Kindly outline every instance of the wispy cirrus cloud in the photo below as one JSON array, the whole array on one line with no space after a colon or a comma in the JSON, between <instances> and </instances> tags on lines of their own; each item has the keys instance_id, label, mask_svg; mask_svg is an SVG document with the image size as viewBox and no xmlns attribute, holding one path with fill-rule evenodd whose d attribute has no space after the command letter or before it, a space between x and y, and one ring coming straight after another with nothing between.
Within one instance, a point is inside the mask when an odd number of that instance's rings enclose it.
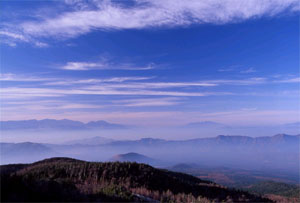
<instances>
[{"instance_id":1,"label":"wispy cirrus cloud","mask_svg":"<svg viewBox=\"0 0 300 203\"><path fill-rule=\"evenodd\" d=\"M0 35L9 37L17 40L24 41L28 41L28 40L24 35L16 33L8 32L10 31L5 31L1 30L0 33Z\"/></svg>"},{"instance_id":2,"label":"wispy cirrus cloud","mask_svg":"<svg viewBox=\"0 0 300 203\"><path fill-rule=\"evenodd\" d=\"M38 41L20 32L15 32L3 30L0 30L0 32L1 42L6 44L12 47L14 47L20 42L30 43L37 47L43 48L48 46L48 44L43 42Z\"/></svg>"},{"instance_id":3,"label":"wispy cirrus cloud","mask_svg":"<svg viewBox=\"0 0 300 203\"><path fill-rule=\"evenodd\" d=\"M74 37L98 30L103 30L140 29L147 29L157 27L163 28L178 27L201 24L222 24L238 22L256 18L267 17L273 17L284 12L289 13L294 13L299 11L299 4L298 0L249 0L245 1L237 0L228 0L224 1L216 0L203 1L195 0L186 1L178 0L166 0L164 1L158 0L114 1L105 0L101 1L67 1L67 6L69 9L50 16L43 16L43 18L38 18L33 21L23 21L16 29L25 36L29 36L35 38L43 37L68 38ZM10 37L22 40L20 36L12 35Z\"/></svg>"},{"instance_id":4,"label":"wispy cirrus cloud","mask_svg":"<svg viewBox=\"0 0 300 203\"><path fill-rule=\"evenodd\" d=\"M113 77L111 78L95 79L91 79L71 80L72 79L61 80L49 82L43 83L43 85L66 85L83 84L89 84L106 83L119 83L127 81L133 81L148 80L153 78L155 77Z\"/></svg>"},{"instance_id":5,"label":"wispy cirrus cloud","mask_svg":"<svg viewBox=\"0 0 300 203\"><path fill-rule=\"evenodd\" d=\"M114 105L116 105L128 107L136 107L155 106L171 106L181 104L182 99L180 99L176 97L166 97L162 98L151 98L137 99L133 99L121 100L113 101Z\"/></svg>"},{"instance_id":6,"label":"wispy cirrus cloud","mask_svg":"<svg viewBox=\"0 0 300 203\"><path fill-rule=\"evenodd\" d=\"M217 84L222 85L252 85L265 84L271 82L265 77L252 77L254 78L237 79L228 79L212 80L202 81L204 82L208 82Z\"/></svg>"},{"instance_id":7,"label":"wispy cirrus cloud","mask_svg":"<svg viewBox=\"0 0 300 203\"><path fill-rule=\"evenodd\" d=\"M105 64L99 63L94 63L78 62L68 62L67 64L61 67L61 69L68 70L84 70L97 69L105 67Z\"/></svg>"},{"instance_id":8,"label":"wispy cirrus cloud","mask_svg":"<svg viewBox=\"0 0 300 203\"><path fill-rule=\"evenodd\" d=\"M72 78L47 77L42 77L37 74L35 74L27 75L29 74L23 75L11 73L0 73L0 81L5 82L5 81L18 82L43 82L42 85L64 85L83 84L87 84L104 83L108 82L109 83L119 83L127 81L134 81L147 80L155 78L154 76L144 77L139 76L121 77L100 78L96 79L97 78L79 79L79 80Z\"/></svg>"},{"instance_id":9,"label":"wispy cirrus cloud","mask_svg":"<svg viewBox=\"0 0 300 203\"><path fill-rule=\"evenodd\" d=\"M218 72L235 72L244 74L253 73L257 72L257 70L256 70L252 67L246 69L242 69L245 68L239 65L232 65L234 66L230 66L226 68L222 68L218 69Z\"/></svg>"},{"instance_id":10,"label":"wispy cirrus cloud","mask_svg":"<svg viewBox=\"0 0 300 203\"><path fill-rule=\"evenodd\" d=\"M87 87L89 88L87 89L96 89L104 87L113 88L118 88L137 89L170 89L175 88L194 87L211 87L218 86L218 84L212 83L208 81L206 82L139 82L123 83L105 84L101 84L101 86L97 85Z\"/></svg>"},{"instance_id":11,"label":"wispy cirrus cloud","mask_svg":"<svg viewBox=\"0 0 300 203\"><path fill-rule=\"evenodd\" d=\"M144 66L139 66L132 64L127 63L123 64L118 64L106 61L96 62L68 62L64 65L60 67L60 69L67 70L81 71L94 70L108 69L127 70L148 70L156 68L154 67L156 66L152 63L149 64Z\"/></svg>"},{"instance_id":12,"label":"wispy cirrus cloud","mask_svg":"<svg viewBox=\"0 0 300 203\"><path fill-rule=\"evenodd\" d=\"M251 73L258 72L252 67L249 68L245 70L240 71L240 73L246 74Z\"/></svg>"},{"instance_id":13,"label":"wispy cirrus cloud","mask_svg":"<svg viewBox=\"0 0 300 203\"><path fill-rule=\"evenodd\" d=\"M55 105L51 104L42 103L36 102L31 102L31 104L25 104L27 103L20 105L13 105L9 106L5 105L5 109L6 111L11 110L11 111L15 110L19 110L19 111L23 109L23 110L38 111L53 111L62 110L60 111L67 110L73 110L78 109L82 110L89 109L100 109L104 107L105 106L89 104L74 103L68 102L70 103L56 103Z\"/></svg>"},{"instance_id":14,"label":"wispy cirrus cloud","mask_svg":"<svg viewBox=\"0 0 300 203\"><path fill-rule=\"evenodd\" d=\"M8 82L1 88L0 92L2 100L13 99L46 98L54 97L55 98L61 98L76 95L108 95L131 96L142 96L187 97L225 96L232 95L244 95L233 91L224 91L223 86L245 86L273 84L288 83L286 84L300 83L300 77L283 77L274 79L274 78L261 77L238 79L228 79L212 80L189 82L170 82L159 81L157 77L154 81L145 81L154 78L152 77L143 77L139 76L123 77L101 78L90 78L77 80L73 78L58 78L17 75L10 73L0 74L0 81L4 82ZM143 100L127 102L123 102L123 105L131 106L162 105L175 105L178 101L168 99L163 101L151 100ZM260 94L254 92L247 92L247 96L259 96ZM26 83L27 85L21 87L19 83L12 83L14 82ZM36 83L40 83L37 88Z\"/></svg>"},{"instance_id":15,"label":"wispy cirrus cloud","mask_svg":"<svg viewBox=\"0 0 300 203\"><path fill-rule=\"evenodd\" d=\"M29 82L38 82L45 81L56 80L53 78L37 77L33 76L23 75L18 75L11 73L0 73L0 81L12 81Z\"/></svg>"},{"instance_id":16,"label":"wispy cirrus cloud","mask_svg":"<svg viewBox=\"0 0 300 203\"><path fill-rule=\"evenodd\" d=\"M277 83L299 83L300 85L300 77L292 77L294 78L289 78L277 80L274 81Z\"/></svg>"},{"instance_id":17,"label":"wispy cirrus cloud","mask_svg":"<svg viewBox=\"0 0 300 203\"><path fill-rule=\"evenodd\" d=\"M130 95L151 96L162 96L195 97L211 96L218 95L228 95L233 93L227 92L205 92L207 91L199 92L169 91L156 90L134 89L115 89L101 86L97 88L88 88L68 89L46 88L25 88L15 87L1 88L0 92L2 99L9 99L43 97L59 97L71 95Z\"/></svg>"},{"instance_id":18,"label":"wispy cirrus cloud","mask_svg":"<svg viewBox=\"0 0 300 203\"><path fill-rule=\"evenodd\" d=\"M230 72L234 71L234 68L222 68L217 70L219 71L217 72Z\"/></svg>"},{"instance_id":19,"label":"wispy cirrus cloud","mask_svg":"<svg viewBox=\"0 0 300 203\"><path fill-rule=\"evenodd\" d=\"M41 82L41 85L49 86L56 85L67 85L82 84L80 85L90 84L95 86L89 86L90 89L101 87L94 84L99 84L103 87L105 86L111 88L130 88L134 89L138 88L153 89L176 88L181 87L214 87L224 85L257 85L261 84L284 83L300 83L300 77L282 75L275 77L255 77L239 79L220 79L204 80L189 82L182 82L178 81L174 82L165 82L157 80L154 82L145 82L145 80L155 79L153 78L159 79L154 76L139 76L119 77L97 78L89 78L83 79L71 78L49 77L41 77L38 73L29 75L22 75L11 73L0 73L0 81L5 82L5 81L26 82ZM142 82L136 82L138 81L144 81Z\"/></svg>"}]
</instances>

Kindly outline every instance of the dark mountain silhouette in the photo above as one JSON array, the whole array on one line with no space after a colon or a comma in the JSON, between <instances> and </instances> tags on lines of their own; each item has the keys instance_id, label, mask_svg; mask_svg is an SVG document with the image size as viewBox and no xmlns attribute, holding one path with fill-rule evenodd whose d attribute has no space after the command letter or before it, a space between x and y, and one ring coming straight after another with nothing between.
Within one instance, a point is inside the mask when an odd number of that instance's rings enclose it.
<instances>
[{"instance_id":1,"label":"dark mountain silhouette","mask_svg":"<svg viewBox=\"0 0 300 203\"><path fill-rule=\"evenodd\" d=\"M50 130L77 130L98 129L119 129L126 128L125 126L118 124L109 123L105 121L93 121L85 124L85 123L79 121L75 121L66 119L61 120L49 119L44 119L42 120L30 120L8 121L0 121L0 129L3 130L17 130L32 129L37 130L41 129Z\"/></svg>"},{"instance_id":2,"label":"dark mountain silhouette","mask_svg":"<svg viewBox=\"0 0 300 203\"><path fill-rule=\"evenodd\" d=\"M268 202L270 200L241 191L226 188L209 181L205 181L189 175L157 169L145 164L129 163L130 162L122 163L119 162L109 163L86 162L68 158L53 158L30 164L24 165L9 165L1 166L1 202L9 202L16 201L29 202L62 201L66 202L70 201L74 202L82 201L86 202L103 201L131 201L161 201L166 202L170 201L175 202L209 201L213 200L219 202L223 201L256 202Z\"/></svg>"},{"instance_id":3,"label":"dark mountain silhouette","mask_svg":"<svg viewBox=\"0 0 300 203\"><path fill-rule=\"evenodd\" d=\"M142 163L153 164L158 161L148 157L141 154L130 152L132 153L120 154L116 155L111 158L110 161L117 162L115 161L122 162L133 162Z\"/></svg>"}]
</instances>

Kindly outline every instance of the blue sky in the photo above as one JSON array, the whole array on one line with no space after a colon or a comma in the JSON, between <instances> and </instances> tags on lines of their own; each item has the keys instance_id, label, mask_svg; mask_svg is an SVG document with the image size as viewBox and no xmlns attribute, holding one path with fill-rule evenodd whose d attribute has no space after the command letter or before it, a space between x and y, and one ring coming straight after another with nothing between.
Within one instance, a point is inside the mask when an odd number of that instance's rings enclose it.
<instances>
[{"instance_id":1,"label":"blue sky","mask_svg":"<svg viewBox=\"0 0 300 203\"><path fill-rule=\"evenodd\" d=\"M156 0L124 1L94 1L68 0L66 1L1 1L1 21L0 26L1 48L1 120L41 119L46 118L61 119L65 118L87 122L91 120L104 120L132 125L151 126L173 126L182 125L190 122L213 121L233 125L258 125L291 123L299 121L299 3L295 0L255 0L243 1L239 0L217 1L160 1Z\"/></svg>"}]
</instances>

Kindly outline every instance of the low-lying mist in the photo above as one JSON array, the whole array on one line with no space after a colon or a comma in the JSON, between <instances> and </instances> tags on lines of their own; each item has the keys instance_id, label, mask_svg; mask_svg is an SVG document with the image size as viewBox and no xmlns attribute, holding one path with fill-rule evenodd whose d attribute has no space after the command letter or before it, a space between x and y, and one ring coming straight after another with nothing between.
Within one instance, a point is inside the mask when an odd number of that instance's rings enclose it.
<instances>
[{"instance_id":1,"label":"low-lying mist","mask_svg":"<svg viewBox=\"0 0 300 203\"><path fill-rule=\"evenodd\" d=\"M171 140L181 140L214 137L220 135L237 135L254 137L267 136L272 136L276 134L282 133L295 135L300 133L299 127L273 126L269 126L227 127L202 127L184 126L182 127L148 128L136 127L121 129L99 129L77 130L57 130L49 129L51 130L43 129L1 130L1 137L0 135L1 142L33 142L44 143L63 144L66 142L76 139L85 139L97 136L110 139L119 140L134 140L144 138L151 138Z\"/></svg>"},{"instance_id":2,"label":"low-lying mist","mask_svg":"<svg viewBox=\"0 0 300 203\"><path fill-rule=\"evenodd\" d=\"M169 167L181 163L196 164L202 167L227 167L248 170L253 170L276 171L281 173L287 173L292 176L298 178L299 174L299 163L300 157L299 150L299 135L294 136L283 134L279 134L271 136L258 136L254 137L240 136L222 136L204 131L198 131L191 129L182 128L174 129L137 129L92 130L64 131L30 130L16 131L2 131L1 156L1 164L20 163L28 163L51 157L68 157L90 161L111 161L112 157L118 154L124 154L132 152L146 156L156 161L150 164L159 167Z\"/></svg>"}]
</instances>

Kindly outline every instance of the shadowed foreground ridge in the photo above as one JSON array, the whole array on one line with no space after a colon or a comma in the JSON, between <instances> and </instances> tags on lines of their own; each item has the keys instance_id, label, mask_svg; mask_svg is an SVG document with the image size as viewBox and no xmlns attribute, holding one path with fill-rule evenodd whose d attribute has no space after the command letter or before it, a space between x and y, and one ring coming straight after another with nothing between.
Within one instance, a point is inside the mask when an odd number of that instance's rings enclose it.
<instances>
[{"instance_id":1,"label":"shadowed foreground ridge","mask_svg":"<svg viewBox=\"0 0 300 203\"><path fill-rule=\"evenodd\" d=\"M270 200L244 192L226 188L209 181L205 181L189 175L154 168L148 165L128 162L123 163L117 162L108 162L102 163L81 161L68 158L51 158L31 164L17 164L1 166L1 202L14 201L124 201L159 201L186 202L197 201L201 202L220 201L236 201L265 202Z\"/></svg>"}]
</instances>

